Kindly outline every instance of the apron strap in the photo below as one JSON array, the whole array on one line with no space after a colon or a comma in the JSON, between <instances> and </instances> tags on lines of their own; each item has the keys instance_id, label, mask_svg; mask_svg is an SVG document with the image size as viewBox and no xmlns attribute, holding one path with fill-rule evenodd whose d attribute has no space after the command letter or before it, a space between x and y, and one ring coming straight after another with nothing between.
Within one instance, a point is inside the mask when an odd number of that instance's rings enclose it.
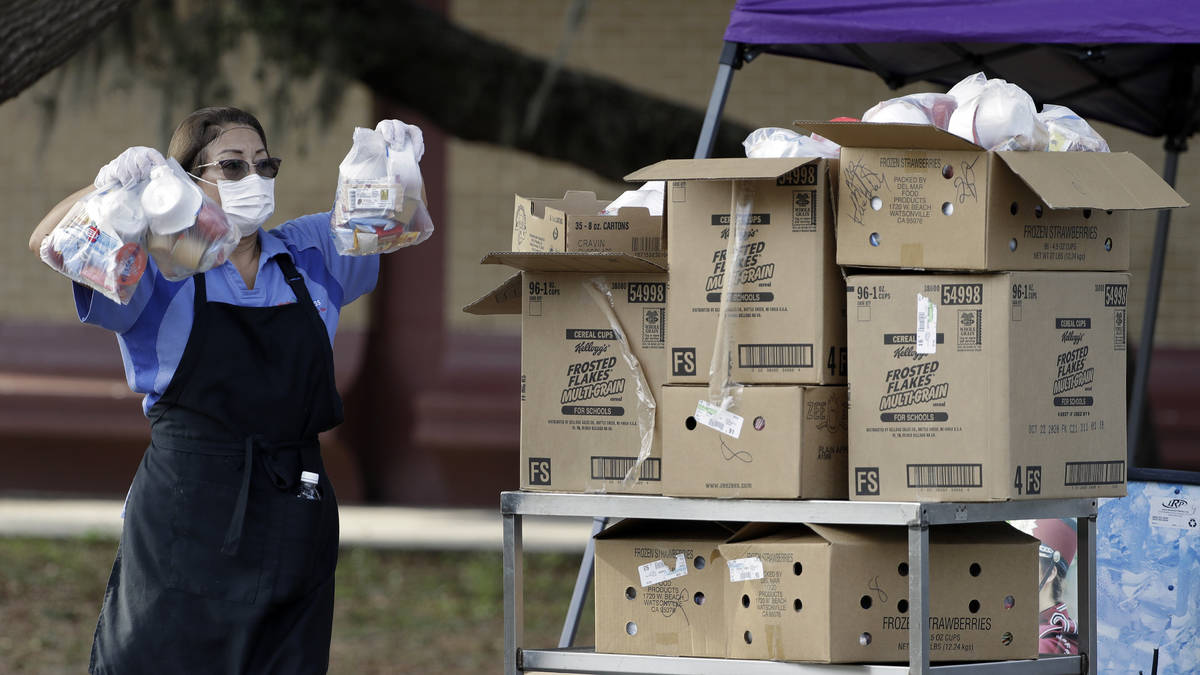
<instances>
[{"instance_id":1,"label":"apron strap","mask_svg":"<svg viewBox=\"0 0 1200 675\"><path fill-rule=\"evenodd\" d=\"M243 470L242 483L232 517L221 549L222 553L228 556L233 556L237 554L239 548L248 502L253 463L254 446L260 437L252 435L245 439L244 448L245 456Z\"/></svg>"},{"instance_id":2,"label":"apron strap","mask_svg":"<svg viewBox=\"0 0 1200 675\"><path fill-rule=\"evenodd\" d=\"M313 302L301 275L300 274L288 254L284 253L280 253L274 257L284 277L296 296L298 302L307 307L312 307Z\"/></svg>"}]
</instances>

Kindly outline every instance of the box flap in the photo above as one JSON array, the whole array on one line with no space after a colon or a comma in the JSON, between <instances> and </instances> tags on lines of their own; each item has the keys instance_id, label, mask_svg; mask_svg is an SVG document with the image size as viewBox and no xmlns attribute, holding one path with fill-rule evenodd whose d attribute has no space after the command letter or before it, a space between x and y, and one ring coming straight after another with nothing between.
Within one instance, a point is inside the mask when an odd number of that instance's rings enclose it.
<instances>
[{"instance_id":1,"label":"box flap","mask_svg":"<svg viewBox=\"0 0 1200 675\"><path fill-rule=\"evenodd\" d=\"M741 523L727 523L715 521L696 521L629 518L619 521L611 525L596 535L594 539L650 539L666 541L682 541L718 539L724 540L740 527Z\"/></svg>"},{"instance_id":2,"label":"box flap","mask_svg":"<svg viewBox=\"0 0 1200 675\"><path fill-rule=\"evenodd\" d=\"M821 538L810 526L800 523L779 523L753 522L744 526L728 539L726 543L733 544L751 541L758 541L762 542L775 541L814 540Z\"/></svg>"},{"instance_id":3,"label":"box flap","mask_svg":"<svg viewBox=\"0 0 1200 675\"><path fill-rule=\"evenodd\" d=\"M794 126L825 137L843 146L859 148L921 149L960 151L983 151L980 146L932 125L894 123L796 121Z\"/></svg>"},{"instance_id":4,"label":"box flap","mask_svg":"<svg viewBox=\"0 0 1200 675\"><path fill-rule=\"evenodd\" d=\"M519 252L506 251L489 253L482 259L481 264L500 264L525 271L538 272L630 273L664 273L666 268L648 260L624 253L614 252L580 252L574 253L552 252Z\"/></svg>"},{"instance_id":5,"label":"box flap","mask_svg":"<svg viewBox=\"0 0 1200 675\"><path fill-rule=\"evenodd\" d=\"M1112 210L1137 210L1185 207L1189 205L1170 186L1139 158L1128 152L1110 153L1070 152L1018 152L1006 151L995 154L1049 206L1056 209L1085 208Z\"/></svg>"},{"instance_id":6,"label":"box flap","mask_svg":"<svg viewBox=\"0 0 1200 675\"><path fill-rule=\"evenodd\" d=\"M818 157L811 158L793 157L791 158L725 158L665 160L638 170L626 176L625 181L710 179L714 180L745 179L766 179L779 177L798 167L822 159Z\"/></svg>"},{"instance_id":7,"label":"box flap","mask_svg":"<svg viewBox=\"0 0 1200 675\"><path fill-rule=\"evenodd\" d=\"M494 315L521 314L521 273L519 272L510 277L498 286L471 303L463 307L463 312L476 315Z\"/></svg>"}]
</instances>

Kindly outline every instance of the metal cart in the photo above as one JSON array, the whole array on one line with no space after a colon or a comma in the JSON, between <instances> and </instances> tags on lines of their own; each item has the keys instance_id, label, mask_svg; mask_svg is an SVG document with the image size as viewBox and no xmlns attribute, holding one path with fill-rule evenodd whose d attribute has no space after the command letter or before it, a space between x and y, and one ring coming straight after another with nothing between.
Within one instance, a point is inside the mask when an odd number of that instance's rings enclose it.
<instances>
[{"instance_id":1,"label":"metal cart","mask_svg":"<svg viewBox=\"0 0 1200 675\"><path fill-rule=\"evenodd\" d=\"M506 675L532 671L674 675L789 675L906 673L1063 674L1095 673L1096 633L1096 499L1064 499L977 503L946 503L773 500L720 500L648 496L515 492L502 492L504 621L505 629L504 670ZM909 576L909 612L917 619L909 623L909 665L834 665L750 660L603 654L586 648L524 649L522 518L529 515L777 522L890 525L908 527L909 568L918 572ZM929 528L947 524L1062 517L1078 518L1079 655L1026 660L931 666L926 629L929 617Z\"/></svg>"}]
</instances>

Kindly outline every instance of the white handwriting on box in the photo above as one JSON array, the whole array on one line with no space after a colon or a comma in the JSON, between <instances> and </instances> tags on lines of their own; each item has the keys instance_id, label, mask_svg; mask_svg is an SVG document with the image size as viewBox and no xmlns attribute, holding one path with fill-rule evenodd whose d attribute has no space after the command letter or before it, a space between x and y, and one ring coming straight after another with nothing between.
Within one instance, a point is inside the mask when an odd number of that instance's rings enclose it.
<instances>
[{"instance_id":1,"label":"white handwriting on box","mask_svg":"<svg viewBox=\"0 0 1200 675\"><path fill-rule=\"evenodd\" d=\"M761 559L757 557L750 557L740 559L728 560L727 563L729 569L730 581L735 583L745 581L755 580L764 578L764 571Z\"/></svg>"},{"instance_id":2,"label":"white handwriting on box","mask_svg":"<svg viewBox=\"0 0 1200 675\"><path fill-rule=\"evenodd\" d=\"M936 353L937 335L937 307L932 301L921 294L917 294L917 323L915 351L919 354L932 354Z\"/></svg>"},{"instance_id":3,"label":"white handwriting on box","mask_svg":"<svg viewBox=\"0 0 1200 675\"><path fill-rule=\"evenodd\" d=\"M663 560L657 560L637 567L642 587L646 587L686 575L688 573L685 555L681 553L676 555L675 567L672 571Z\"/></svg>"},{"instance_id":4,"label":"white handwriting on box","mask_svg":"<svg viewBox=\"0 0 1200 675\"><path fill-rule=\"evenodd\" d=\"M1172 497L1168 496L1154 500L1151 505L1149 519L1149 524L1153 527L1168 527L1196 532L1200 532L1200 510L1195 503L1191 503L1182 497Z\"/></svg>"},{"instance_id":5,"label":"white handwriting on box","mask_svg":"<svg viewBox=\"0 0 1200 675\"><path fill-rule=\"evenodd\" d=\"M741 416L714 406L706 401L700 400L693 416L698 423L735 438L739 438L743 420Z\"/></svg>"}]
</instances>

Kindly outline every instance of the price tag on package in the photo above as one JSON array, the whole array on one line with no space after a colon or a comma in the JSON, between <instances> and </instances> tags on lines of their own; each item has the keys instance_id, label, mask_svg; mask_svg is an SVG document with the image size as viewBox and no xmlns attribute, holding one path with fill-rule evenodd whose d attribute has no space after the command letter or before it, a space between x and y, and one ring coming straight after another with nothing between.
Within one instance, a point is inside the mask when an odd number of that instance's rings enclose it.
<instances>
[{"instance_id":1,"label":"price tag on package","mask_svg":"<svg viewBox=\"0 0 1200 675\"><path fill-rule=\"evenodd\" d=\"M764 571L761 559L757 557L750 557L740 559L728 560L727 563L729 570L730 581L734 583L760 579L764 578Z\"/></svg>"},{"instance_id":2,"label":"price tag on package","mask_svg":"<svg viewBox=\"0 0 1200 675\"><path fill-rule=\"evenodd\" d=\"M739 438L743 422L743 418L735 413L719 408L703 400L699 400L694 416L698 423L734 438Z\"/></svg>"},{"instance_id":3,"label":"price tag on package","mask_svg":"<svg viewBox=\"0 0 1200 675\"><path fill-rule=\"evenodd\" d=\"M919 354L932 354L936 353L937 335L937 306L928 298L918 293L917 298L917 322L915 351Z\"/></svg>"},{"instance_id":4,"label":"price tag on package","mask_svg":"<svg viewBox=\"0 0 1200 675\"><path fill-rule=\"evenodd\" d=\"M667 564L662 560L656 560L638 567L639 578L643 587L649 586L683 576L688 573L685 555L681 553L676 556L674 571L668 568Z\"/></svg>"}]
</instances>

